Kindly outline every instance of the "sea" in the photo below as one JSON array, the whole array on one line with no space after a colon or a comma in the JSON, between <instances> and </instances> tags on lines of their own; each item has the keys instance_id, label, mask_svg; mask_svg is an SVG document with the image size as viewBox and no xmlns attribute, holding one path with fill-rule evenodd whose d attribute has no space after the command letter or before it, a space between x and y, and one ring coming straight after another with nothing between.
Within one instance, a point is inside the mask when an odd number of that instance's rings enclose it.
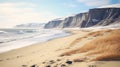
<instances>
[{"instance_id":1,"label":"sea","mask_svg":"<svg viewBox=\"0 0 120 67\"><path fill-rule=\"evenodd\" d=\"M9 29L0 29L0 53L6 52L9 51L20 48L35 44L36 43L44 42L48 41L52 39L58 38L70 35L71 34L67 32L62 30L50 29L14 29L16 28L12 29L13 28Z\"/></svg>"}]
</instances>

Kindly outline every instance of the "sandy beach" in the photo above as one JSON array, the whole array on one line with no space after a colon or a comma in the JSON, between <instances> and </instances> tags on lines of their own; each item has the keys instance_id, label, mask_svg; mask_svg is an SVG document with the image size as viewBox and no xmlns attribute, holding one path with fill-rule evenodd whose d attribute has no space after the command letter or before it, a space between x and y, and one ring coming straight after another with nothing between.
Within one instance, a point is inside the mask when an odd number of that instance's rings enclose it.
<instances>
[{"instance_id":1,"label":"sandy beach","mask_svg":"<svg viewBox=\"0 0 120 67\"><path fill-rule=\"evenodd\" d=\"M95 37L90 36L88 37L83 37L94 31L90 30L91 31L83 30L71 30L72 34L73 35L71 35L64 37L51 40L43 43L39 43L29 46L18 49L13 50L8 52L2 53L0 55L0 67L119 67L120 65L120 61L93 61L91 62L87 60L84 61L85 58L86 60L85 53L80 53L82 54L77 53L73 53L68 55L69 51L77 49L83 46L87 43L91 41L96 38L97 38L97 36ZM81 41L80 38L83 38ZM80 58L82 59L77 59Z\"/></svg>"}]
</instances>

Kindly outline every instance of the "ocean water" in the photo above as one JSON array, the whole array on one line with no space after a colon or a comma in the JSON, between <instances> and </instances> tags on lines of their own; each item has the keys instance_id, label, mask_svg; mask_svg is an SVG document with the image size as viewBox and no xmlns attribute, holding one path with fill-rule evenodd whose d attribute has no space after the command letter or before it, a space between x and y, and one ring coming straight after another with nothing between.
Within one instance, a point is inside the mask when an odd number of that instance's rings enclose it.
<instances>
[{"instance_id":1,"label":"ocean water","mask_svg":"<svg viewBox=\"0 0 120 67\"><path fill-rule=\"evenodd\" d=\"M20 48L31 45L36 43L43 42L56 38L62 37L70 35L70 33L66 33L65 31L59 30L45 29L0 29L0 53L6 52L11 50Z\"/></svg>"}]
</instances>

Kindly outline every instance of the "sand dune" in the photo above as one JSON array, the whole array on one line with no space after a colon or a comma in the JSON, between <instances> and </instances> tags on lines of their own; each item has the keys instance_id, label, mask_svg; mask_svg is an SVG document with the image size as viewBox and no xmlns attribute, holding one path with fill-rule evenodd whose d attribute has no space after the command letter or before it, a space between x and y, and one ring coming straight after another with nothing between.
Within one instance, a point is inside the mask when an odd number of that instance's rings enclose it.
<instances>
[{"instance_id":1,"label":"sand dune","mask_svg":"<svg viewBox=\"0 0 120 67\"><path fill-rule=\"evenodd\" d=\"M90 33L84 37L81 38L82 39L86 37L86 38L90 37L94 37L91 41L85 44L84 46L77 49L66 52L62 54L62 56L74 54L81 53L86 53L85 56L87 56L91 55L92 56L93 54L94 58L91 59L91 57L88 58L91 60L95 60L97 61L104 60L102 61L107 60L120 60L120 37L119 33L120 35L120 30L106 30L104 31L99 31ZM78 39L76 39L72 44L76 41L77 42L79 41L77 40L81 41L79 40L80 38Z\"/></svg>"}]
</instances>

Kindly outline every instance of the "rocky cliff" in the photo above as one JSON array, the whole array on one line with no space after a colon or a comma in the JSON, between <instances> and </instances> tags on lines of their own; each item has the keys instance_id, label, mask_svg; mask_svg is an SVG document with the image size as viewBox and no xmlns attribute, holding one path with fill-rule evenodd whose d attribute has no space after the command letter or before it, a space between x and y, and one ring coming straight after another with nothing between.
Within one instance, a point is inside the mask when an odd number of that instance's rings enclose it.
<instances>
[{"instance_id":1,"label":"rocky cliff","mask_svg":"<svg viewBox=\"0 0 120 67\"><path fill-rule=\"evenodd\" d=\"M67 17L63 20L51 21L45 25L45 28L65 28L80 27L84 27L99 26L104 26L117 23L120 22L120 8L93 8L95 9L90 9L88 12L84 13L80 13L74 16Z\"/></svg>"},{"instance_id":2,"label":"rocky cliff","mask_svg":"<svg viewBox=\"0 0 120 67\"><path fill-rule=\"evenodd\" d=\"M53 20L48 22L44 27L45 28L57 28L63 20L59 19L55 19Z\"/></svg>"},{"instance_id":3,"label":"rocky cliff","mask_svg":"<svg viewBox=\"0 0 120 67\"><path fill-rule=\"evenodd\" d=\"M82 23L82 27L86 27L97 26L104 26L109 25L113 23L114 23L120 19L120 8L97 8L95 9L90 9L88 14L88 18L86 22Z\"/></svg>"},{"instance_id":4,"label":"rocky cliff","mask_svg":"<svg viewBox=\"0 0 120 67\"><path fill-rule=\"evenodd\" d=\"M85 22L87 18L88 13L81 13L77 14L78 15L68 17L63 20L60 25L58 25L59 28L63 28L70 27L68 28L76 27L80 27L83 21L84 22Z\"/></svg>"}]
</instances>

